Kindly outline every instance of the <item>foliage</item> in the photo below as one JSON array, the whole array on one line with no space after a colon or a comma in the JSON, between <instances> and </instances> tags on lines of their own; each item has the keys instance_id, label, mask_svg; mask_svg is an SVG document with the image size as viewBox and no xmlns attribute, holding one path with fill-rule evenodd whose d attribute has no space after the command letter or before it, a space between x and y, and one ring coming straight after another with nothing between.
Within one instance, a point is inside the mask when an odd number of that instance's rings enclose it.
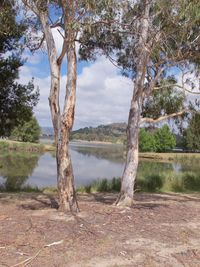
<instances>
[{"instance_id":1,"label":"foliage","mask_svg":"<svg viewBox=\"0 0 200 267\"><path fill-rule=\"evenodd\" d=\"M162 116L163 116L177 112L183 107L184 99L185 101L185 96L183 92L177 89L172 88L176 83L175 79L171 77L168 77L165 81L163 80L157 89L153 90L152 94L144 101L142 111L142 116L151 118L156 119Z\"/></svg>"},{"instance_id":2,"label":"foliage","mask_svg":"<svg viewBox=\"0 0 200 267\"><path fill-rule=\"evenodd\" d=\"M174 148L176 144L176 140L175 136L170 130L168 126L166 124L160 128L156 128L151 131L147 129L144 128L140 129L139 138L139 148L140 152L165 152L170 150Z\"/></svg>"},{"instance_id":3,"label":"foliage","mask_svg":"<svg viewBox=\"0 0 200 267\"><path fill-rule=\"evenodd\" d=\"M141 87L143 91L142 116L155 119L184 110L186 106L185 97L181 90L177 90L178 79L174 76L184 71L195 73L198 69L198 64L200 61L198 50L200 43L199 35L200 9L199 1L193 0L188 2L188 0L167 1L159 0L149 2L141 0L139 1L115 1L112 4L112 15L106 21L103 19L106 13L110 14L109 10L104 10L103 16L100 10L95 10L104 23L92 23L90 30L85 30L81 36L80 56L84 60L94 59L99 55L103 54L116 65L121 69L122 74L132 78L134 82L137 74L138 59L143 55L145 59L143 73L145 79L144 83ZM150 5L150 9L148 21L150 21L148 28L147 44L139 45L142 29L142 21L146 4ZM191 91L195 85L191 83ZM192 69L190 63L194 63ZM115 19L111 19L114 15Z\"/></svg>"},{"instance_id":4,"label":"foliage","mask_svg":"<svg viewBox=\"0 0 200 267\"><path fill-rule=\"evenodd\" d=\"M114 123L109 125L102 125L95 128L91 127L87 127L71 132L71 139L74 140L98 141L126 144L126 129L127 125L124 123ZM139 152L165 152L169 150L173 149L176 144L175 138L166 124L161 129L155 128L152 132L147 128L141 128L139 135Z\"/></svg>"},{"instance_id":5,"label":"foliage","mask_svg":"<svg viewBox=\"0 0 200 267\"><path fill-rule=\"evenodd\" d=\"M146 130L145 128L141 128L140 130L139 137L139 151L142 152L152 152L156 151L156 143L155 139L154 134Z\"/></svg>"},{"instance_id":6,"label":"foliage","mask_svg":"<svg viewBox=\"0 0 200 267\"><path fill-rule=\"evenodd\" d=\"M38 142L39 140L40 135L41 131L40 127L35 117L33 117L27 122L23 122L25 123L21 124L14 128L11 134L11 137L16 140L24 142Z\"/></svg>"},{"instance_id":7,"label":"foliage","mask_svg":"<svg viewBox=\"0 0 200 267\"><path fill-rule=\"evenodd\" d=\"M165 124L165 125L158 129L157 130L155 133L156 149L157 152L165 152L170 150L174 148L176 144L176 139L174 135L175 134L172 134L168 126L168 125Z\"/></svg>"},{"instance_id":8,"label":"foliage","mask_svg":"<svg viewBox=\"0 0 200 267\"><path fill-rule=\"evenodd\" d=\"M12 129L16 126L23 121L28 121L32 117L32 113L33 107L37 104L39 95L38 90L34 89L33 81L29 81L28 85L23 85L19 84L16 80L18 78L19 68L25 63L21 60L22 46L22 38L25 28L24 24L16 22L17 11L10 1L1 1L0 21L2 26L0 32L0 108L0 136L10 136Z\"/></svg>"},{"instance_id":9,"label":"foliage","mask_svg":"<svg viewBox=\"0 0 200 267\"><path fill-rule=\"evenodd\" d=\"M186 148L187 148L194 151L200 150L200 114L197 113L192 116L192 117L189 121L187 129L184 132L184 136Z\"/></svg>"}]
</instances>

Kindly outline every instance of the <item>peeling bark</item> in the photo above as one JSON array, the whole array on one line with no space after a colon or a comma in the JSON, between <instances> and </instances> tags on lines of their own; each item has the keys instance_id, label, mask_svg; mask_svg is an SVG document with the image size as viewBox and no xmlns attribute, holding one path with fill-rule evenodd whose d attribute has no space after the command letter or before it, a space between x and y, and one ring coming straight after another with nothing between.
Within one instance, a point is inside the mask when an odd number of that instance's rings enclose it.
<instances>
[{"instance_id":1,"label":"peeling bark","mask_svg":"<svg viewBox=\"0 0 200 267\"><path fill-rule=\"evenodd\" d=\"M146 71L147 64L149 56L149 52L146 48L148 41L149 15L151 5L151 1L144 1L144 14L141 20L139 27L139 36L137 52L138 56L138 61L136 71L136 75L134 85L133 93L129 115L127 131L127 151L125 167L121 181L121 188L120 193L117 200L114 204L121 206L130 206L133 204L134 188L135 181L138 167L138 145L139 131L140 119L142 108L143 99L144 93L144 86Z\"/></svg>"},{"instance_id":2,"label":"peeling bark","mask_svg":"<svg viewBox=\"0 0 200 267\"><path fill-rule=\"evenodd\" d=\"M140 105L140 100L136 101L132 100L131 107L129 114L129 117L127 131L127 153L125 166L122 178L121 186L121 190L117 200L115 204L122 206L130 206L133 204L134 186L137 172L138 164L138 140L139 132L140 110L141 106Z\"/></svg>"},{"instance_id":3,"label":"peeling bark","mask_svg":"<svg viewBox=\"0 0 200 267\"><path fill-rule=\"evenodd\" d=\"M65 103L63 113L61 117L60 128L61 129L58 142L58 177L59 199L59 210L67 210L69 207L71 212L79 212L78 202L77 204L76 194L74 186L74 178L72 165L70 156L69 151L69 138L70 132L73 126L74 118L74 113L76 97L76 69L77 63L75 47L75 43L73 41L68 48L67 53L68 65L68 69L67 78L68 76L66 87L66 92Z\"/></svg>"},{"instance_id":4,"label":"peeling bark","mask_svg":"<svg viewBox=\"0 0 200 267\"><path fill-rule=\"evenodd\" d=\"M59 210L64 211L78 212L79 211L74 184L74 178L72 164L69 151L69 138L70 132L73 126L74 118L74 113L76 97L76 88L77 66L77 62L73 29L69 30L67 24L65 34L67 37L64 41L63 49L60 57L58 58L55 44L51 29L48 23L48 16L46 12L38 12L39 16L44 32L47 45L51 76L51 84L49 102L54 130L55 136L56 151L57 171L57 179L59 199ZM67 71L68 69L64 109L61 115L59 102L60 84L60 67L65 53L67 54ZM67 17L66 24L70 22L71 17ZM69 14L73 16L73 12Z\"/></svg>"}]
</instances>

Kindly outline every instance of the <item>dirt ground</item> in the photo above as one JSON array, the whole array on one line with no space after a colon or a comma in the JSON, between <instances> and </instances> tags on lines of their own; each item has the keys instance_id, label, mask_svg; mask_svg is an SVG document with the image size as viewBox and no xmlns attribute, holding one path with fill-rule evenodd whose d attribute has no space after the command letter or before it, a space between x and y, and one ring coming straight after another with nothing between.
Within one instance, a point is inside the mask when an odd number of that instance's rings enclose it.
<instances>
[{"instance_id":1,"label":"dirt ground","mask_svg":"<svg viewBox=\"0 0 200 267\"><path fill-rule=\"evenodd\" d=\"M130 208L118 208L111 205L116 198L116 194L101 194L79 195L80 214L75 216L58 212L55 208L53 196L29 193L17 194L2 194L0 196L0 267L8 266L59 267L114 267L121 266L126 267L130 266L153 267L200 267L200 194L185 195L181 194L136 194L134 207Z\"/></svg>"}]
</instances>

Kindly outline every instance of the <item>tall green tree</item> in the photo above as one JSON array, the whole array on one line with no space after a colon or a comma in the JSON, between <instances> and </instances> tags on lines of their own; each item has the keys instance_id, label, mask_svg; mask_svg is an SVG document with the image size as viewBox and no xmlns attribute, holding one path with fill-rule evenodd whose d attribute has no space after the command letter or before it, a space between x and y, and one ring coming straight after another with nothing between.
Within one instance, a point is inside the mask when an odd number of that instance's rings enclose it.
<instances>
[{"instance_id":1,"label":"tall green tree","mask_svg":"<svg viewBox=\"0 0 200 267\"><path fill-rule=\"evenodd\" d=\"M99 51L103 52L109 59L122 68L123 74L131 78L133 82L133 92L129 114L127 132L127 153L125 166L122 178L121 191L116 202L117 205L133 205L134 186L137 172L138 162L138 146L139 126L144 123L157 123L165 119L168 119L183 115L190 108L183 99L186 91L191 92L195 89L195 85L192 81L188 82L188 78L185 74L189 71L198 74L198 65L200 61L200 55L199 51L200 41L199 35L200 17L200 3L196 0L171 0L167 1L159 0L139 0L137 1L113 1L118 4L112 6L112 13L114 9L116 13L115 20L107 20L104 12L101 25L95 24L93 29L84 34L82 39L86 45L81 46L81 54L85 59L94 58ZM168 98L169 94L165 89L176 90L171 96L176 96ZM178 84L177 74L183 77L182 84ZM184 94L177 96L177 89L183 90ZM152 110L152 107L156 105L152 99L156 99L157 110ZM156 94L155 90L163 90ZM152 111L153 115L148 112L148 109ZM172 74L174 75L173 80L171 78Z\"/></svg>"},{"instance_id":2,"label":"tall green tree","mask_svg":"<svg viewBox=\"0 0 200 267\"><path fill-rule=\"evenodd\" d=\"M24 63L21 59L23 35L25 28L24 24L16 21L17 11L14 5L14 1L1 1L0 6L0 22L1 26L0 33L0 136L10 136L11 132L15 126L19 125L23 121L28 121L32 116L33 111L33 107L37 104L39 96L38 90L35 90L32 80L27 85L23 85L17 82L17 79L19 75L19 69Z\"/></svg>"},{"instance_id":3,"label":"tall green tree","mask_svg":"<svg viewBox=\"0 0 200 267\"><path fill-rule=\"evenodd\" d=\"M141 128L139 134L139 151L142 152L155 152L156 150L156 141L153 133L152 133L148 131L144 128Z\"/></svg>"},{"instance_id":4,"label":"tall green tree","mask_svg":"<svg viewBox=\"0 0 200 267\"><path fill-rule=\"evenodd\" d=\"M187 148L194 151L200 150L200 114L197 113L192 116L192 117L189 121L188 126L184 132L184 137L186 148Z\"/></svg>"},{"instance_id":5,"label":"tall green tree","mask_svg":"<svg viewBox=\"0 0 200 267\"><path fill-rule=\"evenodd\" d=\"M166 124L165 124L155 132L156 152L164 152L172 150L176 145L176 140L175 136L170 130L169 126Z\"/></svg>"}]
</instances>

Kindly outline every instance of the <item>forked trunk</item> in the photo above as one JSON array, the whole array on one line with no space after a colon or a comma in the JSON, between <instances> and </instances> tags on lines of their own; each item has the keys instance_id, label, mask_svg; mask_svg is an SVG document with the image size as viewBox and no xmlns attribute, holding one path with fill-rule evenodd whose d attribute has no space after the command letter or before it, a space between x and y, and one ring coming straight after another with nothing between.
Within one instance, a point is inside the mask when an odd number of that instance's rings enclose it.
<instances>
[{"instance_id":1,"label":"forked trunk","mask_svg":"<svg viewBox=\"0 0 200 267\"><path fill-rule=\"evenodd\" d=\"M125 167L121 181L121 188L120 193L116 202L116 205L125 206L130 206L133 204L134 186L137 172L138 164L138 141L139 133L140 111L140 101L138 100L136 101L132 100L131 107L129 114L128 126L127 131L127 151Z\"/></svg>"},{"instance_id":2,"label":"forked trunk","mask_svg":"<svg viewBox=\"0 0 200 267\"><path fill-rule=\"evenodd\" d=\"M69 32L72 34L72 39L69 38L67 44L64 40L64 47L61 57L57 58L56 48L54 40L51 29L48 24L48 17L46 12L41 12L39 15L44 31L47 45L49 62L51 71L51 88L50 92L49 101L51 111L51 115L53 124L55 136L56 151L57 169L57 179L59 199L59 210L66 211L68 210L76 212L79 210L76 198L76 194L74 186L74 179L72 165L70 156L69 151L69 138L70 132L72 128L74 120L74 112L76 96L76 78L77 72L76 68L77 64L75 44L73 36L73 32ZM59 102L60 82L60 69L63 57L65 53L65 49L66 47L67 59L67 80L65 98L63 112L61 115Z\"/></svg>"},{"instance_id":3,"label":"forked trunk","mask_svg":"<svg viewBox=\"0 0 200 267\"><path fill-rule=\"evenodd\" d=\"M69 210L73 212L77 212L79 211L74 184L74 178L72 165L69 150L69 140L70 132L73 126L76 95L76 69L77 63L75 47L75 42L70 43L67 51L67 56L68 68L66 90L65 101L64 106L63 113L60 120L60 124L58 137L57 150L58 178L59 200L59 209L63 211Z\"/></svg>"}]
</instances>

